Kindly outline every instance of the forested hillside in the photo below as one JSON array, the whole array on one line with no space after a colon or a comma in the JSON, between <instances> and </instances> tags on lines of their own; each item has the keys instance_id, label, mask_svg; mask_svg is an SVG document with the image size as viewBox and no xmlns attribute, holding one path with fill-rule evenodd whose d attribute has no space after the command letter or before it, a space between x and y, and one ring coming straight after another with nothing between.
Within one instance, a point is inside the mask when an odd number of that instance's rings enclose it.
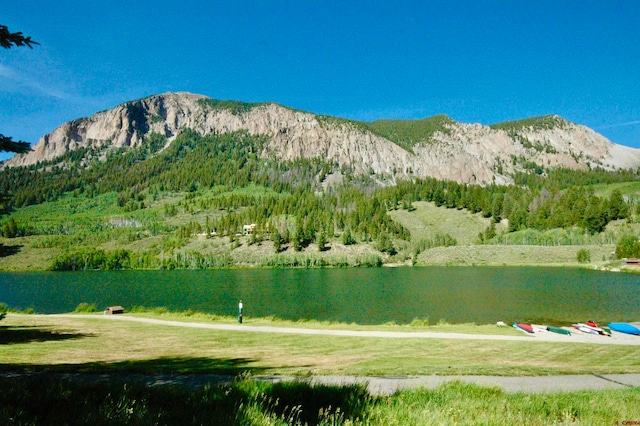
<instances>
[{"instance_id":1,"label":"forested hillside","mask_svg":"<svg viewBox=\"0 0 640 426\"><path fill-rule=\"evenodd\" d=\"M0 189L5 196L0 227L4 240L0 267L7 268L10 261L26 257L16 265L35 263L32 269L200 268L238 266L373 266L385 263L419 263L419 253L440 246L455 246L459 243L450 233L438 231L436 223L428 236L412 241L412 230L391 217L393 212L401 210L414 215L416 202L430 202L441 208L467 212L485 225L473 240L474 245L511 244L508 235L529 230L540 235L551 230L560 230L570 237L556 239L553 245L578 244L575 234L590 244L617 244L625 238L626 251L619 256L634 255L638 237L636 224L640 215L640 175L638 170L613 172L601 170L540 169L536 167L514 176L515 186L473 185L427 178L399 179L395 185L384 184L376 175L362 176L334 163L314 160L277 161L258 156L268 139L242 131L202 136L186 129L166 148L166 137L150 133L137 148L101 152L96 148L88 162L82 150L70 151L64 158L25 167L7 168L0 173ZM613 236L599 238L611 223L628 224ZM378 131L399 132L387 124ZM413 137L407 132L403 138L409 146Z\"/></svg>"}]
</instances>

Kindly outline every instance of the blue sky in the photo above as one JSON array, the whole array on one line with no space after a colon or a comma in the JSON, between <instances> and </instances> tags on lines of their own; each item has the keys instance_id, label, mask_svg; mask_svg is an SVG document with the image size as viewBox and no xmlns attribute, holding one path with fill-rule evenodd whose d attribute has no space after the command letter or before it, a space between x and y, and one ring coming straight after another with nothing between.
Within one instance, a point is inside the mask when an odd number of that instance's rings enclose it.
<instances>
[{"instance_id":1,"label":"blue sky","mask_svg":"<svg viewBox=\"0 0 640 426\"><path fill-rule=\"evenodd\" d=\"M167 91L188 91L216 98L246 101L273 101L296 109L367 121L383 118L421 118L443 113L461 122L486 124L554 113L576 123L587 125L617 143L640 148L640 1L517 1L322 1L318 0L268 1L100 1L32 0L28 2L3 2L0 23L13 31L22 31L42 44L31 50L25 47L0 50L0 133L33 143L65 121L93 114L124 102Z\"/></svg>"}]
</instances>

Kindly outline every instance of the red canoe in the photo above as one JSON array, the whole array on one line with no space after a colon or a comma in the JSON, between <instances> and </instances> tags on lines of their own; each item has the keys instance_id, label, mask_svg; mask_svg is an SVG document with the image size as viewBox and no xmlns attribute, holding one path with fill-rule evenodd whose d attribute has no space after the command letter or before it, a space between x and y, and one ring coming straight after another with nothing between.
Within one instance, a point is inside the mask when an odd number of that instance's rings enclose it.
<instances>
[{"instance_id":1,"label":"red canoe","mask_svg":"<svg viewBox=\"0 0 640 426\"><path fill-rule=\"evenodd\" d=\"M514 328L519 329L522 331L533 334L534 332L533 328L530 324L522 323L514 323L513 326Z\"/></svg>"}]
</instances>

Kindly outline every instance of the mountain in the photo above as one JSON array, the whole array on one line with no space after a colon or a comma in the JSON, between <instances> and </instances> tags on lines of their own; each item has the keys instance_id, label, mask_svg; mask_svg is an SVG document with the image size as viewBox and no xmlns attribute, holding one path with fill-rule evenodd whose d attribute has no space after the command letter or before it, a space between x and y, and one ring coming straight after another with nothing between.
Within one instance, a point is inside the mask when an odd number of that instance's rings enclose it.
<instances>
[{"instance_id":1,"label":"mountain","mask_svg":"<svg viewBox=\"0 0 640 426\"><path fill-rule=\"evenodd\" d=\"M31 152L17 155L5 162L2 167L26 166L42 161L51 161L79 148L92 148L84 152L97 152L103 155L110 149L139 146L148 134L157 133L167 137L167 145L185 128L201 134L245 131L252 135L266 135L268 140L259 156L279 160L294 160L298 158L320 158L329 162L348 167L356 173L381 175L393 179L413 176L432 177L466 183L511 183L513 172L561 166L578 169L601 167L607 169L640 167L640 150L615 144L587 127L569 122L557 116L539 117L487 126L457 122L443 115L420 120L382 120L366 123L299 111L273 103L247 103L215 100L202 95L180 92L156 95L122 104L114 108L65 123L40 139Z\"/></svg>"}]
</instances>

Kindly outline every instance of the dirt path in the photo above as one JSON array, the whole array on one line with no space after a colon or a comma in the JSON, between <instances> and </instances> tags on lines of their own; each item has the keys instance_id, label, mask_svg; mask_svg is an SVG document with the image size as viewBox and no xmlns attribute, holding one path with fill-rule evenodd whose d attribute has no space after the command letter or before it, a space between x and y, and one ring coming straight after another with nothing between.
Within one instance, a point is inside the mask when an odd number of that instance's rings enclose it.
<instances>
[{"instance_id":1,"label":"dirt path","mask_svg":"<svg viewBox=\"0 0 640 426\"><path fill-rule=\"evenodd\" d=\"M361 337L423 339L427 338L450 339L495 340L518 341L526 341L533 342L537 341L571 343L609 344L626 345L640 345L640 336L629 335L615 332L612 336L603 336L583 333L576 331L569 336L542 330L543 327L537 327L538 331L531 335L514 336L502 335L472 334L417 331L413 332L393 331L334 330L330 329L313 329L289 327L259 326L254 326L247 324L218 324L174 321L135 317L124 315L103 315L58 314L49 316L56 317L101 319L115 321L130 321L169 326L198 328L244 332L323 335Z\"/></svg>"}]
</instances>

